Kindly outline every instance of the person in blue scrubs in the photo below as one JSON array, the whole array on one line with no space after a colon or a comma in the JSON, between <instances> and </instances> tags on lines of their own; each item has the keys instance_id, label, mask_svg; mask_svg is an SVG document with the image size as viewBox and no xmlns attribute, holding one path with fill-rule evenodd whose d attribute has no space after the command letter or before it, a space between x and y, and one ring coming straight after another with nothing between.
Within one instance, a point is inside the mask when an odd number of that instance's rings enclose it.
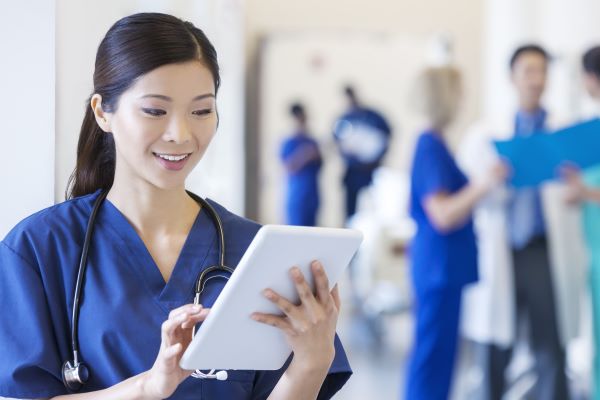
<instances>
[{"instance_id":1,"label":"person in blue scrubs","mask_svg":"<svg viewBox=\"0 0 600 400\"><path fill-rule=\"evenodd\" d=\"M448 66L426 69L419 78L417 92L421 97L418 101L430 127L421 134L417 143L411 171L410 213L416 224L417 231L410 247L410 257L415 300L415 325L414 346L408 369L405 398L413 400L448 399L455 359L462 290L464 286L478 280L476 240L473 227L472 214L473 208L482 197L506 176L506 168L502 165L495 166L489 174L489 178L477 183L470 183L458 167L447 145L447 127L455 117L460 90L460 75L456 69Z\"/></svg>"},{"instance_id":2,"label":"person in blue scrubs","mask_svg":"<svg viewBox=\"0 0 600 400\"><path fill-rule=\"evenodd\" d=\"M391 135L391 129L385 118L378 112L365 106L360 103L353 87L348 86L343 89L348 102L348 110L336 121L333 134L346 167L343 179L346 194L345 201L346 220L356 213L357 200L360 190L371 184L374 170L379 167L388 149Z\"/></svg>"},{"instance_id":3,"label":"person in blue scrubs","mask_svg":"<svg viewBox=\"0 0 600 400\"><path fill-rule=\"evenodd\" d=\"M300 103L295 103L290 108L290 112L295 122L295 129L293 134L282 143L281 150L281 157L287 172L286 217L286 223L290 225L311 226L316 226L316 218L319 206L319 195L318 178L322 163L322 160L317 141L308 134L305 108Z\"/></svg>"},{"instance_id":4,"label":"person in blue scrubs","mask_svg":"<svg viewBox=\"0 0 600 400\"><path fill-rule=\"evenodd\" d=\"M282 329L293 350L293 356L280 371L230 371L227 381L195 379L178 362L191 340L193 327L204 319L226 282L214 279L209 281L199 307L193 305L194 285L199 272L218 263L219 243L210 215L184 191L186 178L202 157L217 129L216 96L220 81L215 49L200 29L168 14L144 13L124 17L110 28L97 51L93 93L81 127L76 164L69 191L69 200L43 210L23 220L0 242L0 311L4 321L0 326L1 359L0 366L0 396L13 398L98 399L329 399L345 384L351 373L344 350L335 333L340 302L336 287L331 291L322 267L317 261L311 266L317 288L314 295L303 276L293 267L289 272L302 300L296 305L266 288L265 296L279 306L284 316L253 313L254 320ZM78 327L80 355L90 369L90 378L79 394L69 394L61 379L62 363L72 358L70 327L75 284L87 223L95 200L106 190L109 194L99 209L89 253ZM260 225L233 214L215 202L210 201L222 220L227 244L225 258L227 265L236 266Z\"/></svg>"}]
</instances>

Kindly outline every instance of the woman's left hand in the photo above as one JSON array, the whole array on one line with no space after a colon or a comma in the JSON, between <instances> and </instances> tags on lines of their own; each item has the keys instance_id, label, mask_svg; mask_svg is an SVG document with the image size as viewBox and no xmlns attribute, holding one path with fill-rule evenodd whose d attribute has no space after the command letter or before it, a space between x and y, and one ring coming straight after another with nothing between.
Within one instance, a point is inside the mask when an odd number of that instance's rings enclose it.
<instances>
[{"instance_id":1,"label":"woman's left hand","mask_svg":"<svg viewBox=\"0 0 600 400\"><path fill-rule=\"evenodd\" d=\"M316 297L299 268L293 267L290 272L300 298L300 304L296 305L269 288L263 292L265 296L279 307L284 314L283 316L261 313L251 314L254 320L277 327L283 331L294 353L294 361L307 367L329 369L335 355L334 341L338 316L340 308L340 300L337 285L330 291L328 278L320 262L314 261L310 266L315 279L316 291Z\"/></svg>"},{"instance_id":2,"label":"woman's left hand","mask_svg":"<svg viewBox=\"0 0 600 400\"><path fill-rule=\"evenodd\" d=\"M563 179L567 186L567 189L565 197L565 201L569 204L574 205L578 204L586 199L587 188L582 179L580 171L577 167L570 165L563 165L560 169L560 173Z\"/></svg>"}]
</instances>

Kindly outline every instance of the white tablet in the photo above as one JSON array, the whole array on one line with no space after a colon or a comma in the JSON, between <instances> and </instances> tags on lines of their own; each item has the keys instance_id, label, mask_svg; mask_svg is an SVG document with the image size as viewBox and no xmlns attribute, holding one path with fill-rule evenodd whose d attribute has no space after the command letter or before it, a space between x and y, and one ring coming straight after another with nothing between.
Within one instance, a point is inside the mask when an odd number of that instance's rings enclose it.
<instances>
[{"instance_id":1,"label":"white tablet","mask_svg":"<svg viewBox=\"0 0 600 400\"><path fill-rule=\"evenodd\" d=\"M253 312L281 314L280 310L261 294L265 288L270 288L297 304L299 298L289 272L291 267L298 266L314 288L310 263L318 259L323 265L332 287L338 280L356 252L362 240L362 235L359 231L347 229L265 225L259 231L243 256L234 272L214 304L208 316L198 330L180 362L182 368L190 370L199 369L275 370L281 368L291 353L291 347L287 344L284 334L277 328L254 321L250 316Z\"/></svg>"}]
</instances>

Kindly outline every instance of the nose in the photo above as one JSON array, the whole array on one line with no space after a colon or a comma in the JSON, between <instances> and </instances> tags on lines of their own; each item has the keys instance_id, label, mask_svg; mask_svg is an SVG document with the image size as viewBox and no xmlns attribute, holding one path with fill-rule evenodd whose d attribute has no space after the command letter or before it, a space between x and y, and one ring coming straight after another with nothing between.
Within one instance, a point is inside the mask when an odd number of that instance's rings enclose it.
<instances>
[{"instance_id":1,"label":"nose","mask_svg":"<svg viewBox=\"0 0 600 400\"><path fill-rule=\"evenodd\" d=\"M178 144L183 143L190 141L192 136L187 118L180 116L174 116L169 124L167 128L168 128L164 135L164 140L170 142Z\"/></svg>"}]
</instances>

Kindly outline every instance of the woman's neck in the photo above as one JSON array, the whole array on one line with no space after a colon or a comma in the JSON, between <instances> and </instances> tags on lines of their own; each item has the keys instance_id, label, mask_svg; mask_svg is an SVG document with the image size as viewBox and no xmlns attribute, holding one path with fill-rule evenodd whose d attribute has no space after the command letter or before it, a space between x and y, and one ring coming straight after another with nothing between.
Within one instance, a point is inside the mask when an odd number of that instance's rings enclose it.
<instances>
[{"instance_id":1,"label":"woman's neck","mask_svg":"<svg viewBox=\"0 0 600 400\"><path fill-rule=\"evenodd\" d=\"M191 227L201 207L185 192L184 186L168 190L158 188L147 182L126 180L120 179L117 172L113 185L108 194L107 198L128 220L140 234L146 235L187 233Z\"/></svg>"}]
</instances>

